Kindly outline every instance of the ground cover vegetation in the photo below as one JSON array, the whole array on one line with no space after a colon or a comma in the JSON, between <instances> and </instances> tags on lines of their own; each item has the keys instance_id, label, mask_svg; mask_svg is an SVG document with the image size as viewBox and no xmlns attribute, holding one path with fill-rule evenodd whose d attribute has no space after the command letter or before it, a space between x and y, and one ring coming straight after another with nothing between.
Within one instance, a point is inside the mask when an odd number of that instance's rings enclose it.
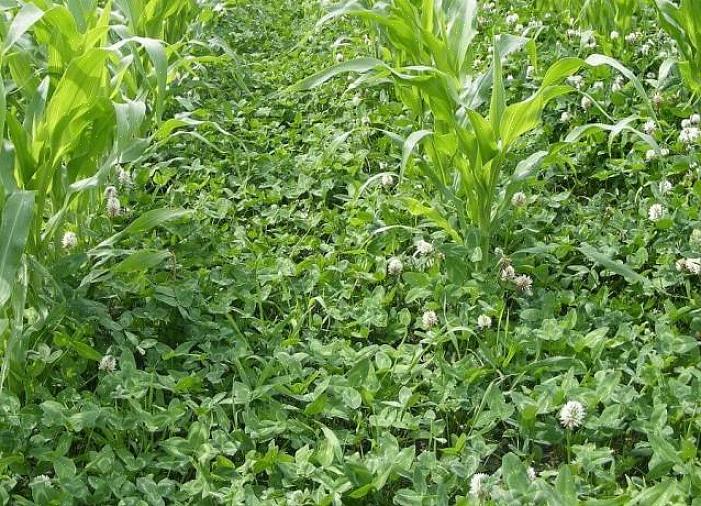
<instances>
[{"instance_id":1,"label":"ground cover vegetation","mask_svg":"<svg viewBox=\"0 0 701 506\"><path fill-rule=\"evenodd\" d=\"M0 0L0 503L11 505L361 505L670 505L701 504L701 366L701 232L700 131L701 11L693 0L516 0L489 2L470 0Z\"/></svg>"}]
</instances>

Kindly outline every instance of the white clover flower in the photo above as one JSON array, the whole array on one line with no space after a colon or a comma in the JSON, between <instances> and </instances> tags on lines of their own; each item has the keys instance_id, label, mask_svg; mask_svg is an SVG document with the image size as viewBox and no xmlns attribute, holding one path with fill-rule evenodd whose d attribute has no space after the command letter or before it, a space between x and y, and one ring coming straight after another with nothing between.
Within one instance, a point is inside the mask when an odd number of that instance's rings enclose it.
<instances>
[{"instance_id":1,"label":"white clover flower","mask_svg":"<svg viewBox=\"0 0 701 506\"><path fill-rule=\"evenodd\" d=\"M41 485L51 488L53 488L52 481L50 477L45 474L44 474L36 476L33 481L32 479L32 484Z\"/></svg>"},{"instance_id":2,"label":"white clover flower","mask_svg":"<svg viewBox=\"0 0 701 506\"><path fill-rule=\"evenodd\" d=\"M567 83L579 90L582 87L584 80L583 76L579 75L574 75L567 78Z\"/></svg>"},{"instance_id":3,"label":"white clover flower","mask_svg":"<svg viewBox=\"0 0 701 506\"><path fill-rule=\"evenodd\" d=\"M566 111L563 111L560 117L560 122L565 123L569 122L571 118L570 114Z\"/></svg>"},{"instance_id":4,"label":"white clover flower","mask_svg":"<svg viewBox=\"0 0 701 506\"><path fill-rule=\"evenodd\" d=\"M528 295L532 294L532 287L533 281L531 277L527 275L518 275L513 278L513 281L516 287L519 291Z\"/></svg>"},{"instance_id":5,"label":"white clover flower","mask_svg":"<svg viewBox=\"0 0 701 506\"><path fill-rule=\"evenodd\" d=\"M645 157L647 161L650 161L654 160L657 156L657 154L654 149L651 149L646 151Z\"/></svg>"},{"instance_id":6,"label":"white clover flower","mask_svg":"<svg viewBox=\"0 0 701 506\"><path fill-rule=\"evenodd\" d=\"M685 144L689 145L695 143L701 136L701 132L698 127L694 127L688 126L690 127L683 128L679 136L679 141Z\"/></svg>"},{"instance_id":7,"label":"white clover flower","mask_svg":"<svg viewBox=\"0 0 701 506\"><path fill-rule=\"evenodd\" d=\"M477 473L472 476L470 480L469 491L469 495L479 498L485 496L487 492L485 482L489 477L489 475L482 473Z\"/></svg>"},{"instance_id":8,"label":"white clover flower","mask_svg":"<svg viewBox=\"0 0 701 506\"><path fill-rule=\"evenodd\" d=\"M701 274L701 258L689 258L687 259L681 259L676 262L676 269L681 272L690 274L697 275Z\"/></svg>"},{"instance_id":9,"label":"white clover flower","mask_svg":"<svg viewBox=\"0 0 701 506\"><path fill-rule=\"evenodd\" d=\"M336 62L339 63L343 61L344 59L344 55L341 53L337 53L335 57Z\"/></svg>"},{"instance_id":10,"label":"white clover flower","mask_svg":"<svg viewBox=\"0 0 701 506\"><path fill-rule=\"evenodd\" d=\"M594 91L598 91L603 89L604 88L604 84L603 81L599 80L600 81L596 81L592 86L592 90Z\"/></svg>"},{"instance_id":11,"label":"white clover flower","mask_svg":"<svg viewBox=\"0 0 701 506\"><path fill-rule=\"evenodd\" d=\"M660 155L664 157L669 155L670 152L668 148L661 148L660 151Z\"/></svg>"},{"instance_id":12,"label":"white clover flower","mask_svg":"<svg viewBox=\"0 0 701 506\"><path fill-rule=\"evenodd\" d=\"M423 312L422 319L422 323L424 328L429 329L435 326L438 322L438 318L435 312L431 310Z\"/></svg>"},{"instance_id":13,"label":"white clover flower","mask_svg":"<svg viewBox=\"0 0 701 506\"><path fill-rule=\"evenodd\" d=\"M512 195L511 203L514 207L519 208L524 207L527 203L527 197L524 193L519 191L519 192L514 193L513 197Z\"/></svg>"},{"instance_id":14,"label":"white clover flower","mask_svg":"<svg viewBox=\"0 0 701 506\"><path fill-rule=\"evenodd\" d=\"M131 186L133 182L132 179L131 174L127 171L121 168L120 167L118 174L118 180L121 185L126 187Z\"/></svg>"},{"instance_id":15,"label":"white clover flower","mask_svg":"<svg viewBox=\"0 0 701 506\"><path fill-rule=\"evenodd\" d=\"M624 88L625 80L622 75L621 77L620 75L615 78L613 83L611 87L611 91L615 93L620 91Z\"/></svg>"},{"instance_id":16,"label":"white clover flower","mask_svg":"<svg viewBox=\"0 0 701 506\"><path fill-rule=\"evenodd\" d=\"M391 257L388 262L387 267L388 273L392 275L400 275L403 269L403 264L401 260L397 257Z\"/></svg>"},{"instance_id":17,"label":"white clover flower","mask_svg":"<svg viewBox=\"0 0 701 506\"><path fill-rule=\"evenodd\" d=\"M491 327L492 323L492 319L488 315L482 314L478 317L477 322L477 324L480 329L486 329Z\"/></svg>"},{"instance_id":18,"label":"white clover flower","mask_svg":"<svg viewBox=\"0 0 701 506\"><path fill-rule=\"evenodd\" d=\"M416 248L416 254L426 256L424 255L429 255L434 252L434 248L432 244L422 239L417 242L415 246Z\"/></svg>"},{"instance_id":19,"label":"white clover flower","mask_svg":"<svg viewBox=\"0 0 701 506\"><path fill-rule=\"evenodd\" d=\"M701 274L701 258L689 258L686 262L686 266L689 273L696 275Z\"/></svg>"},{"instance_id":20,"label":"white clover flower","mask_svg":"<svg viewBox=\"0 0 701 506\"><path fill-rule=\"evenodd\" d=\"M639 32L631 32L625 36L625 41L630 44L634 43L640 38L642 34Z\"/></svg>"},{"instance_id":21,"label":"white clover flower","mask_svg":"<svg viewBox=\"0 0 701 506\"><path fill-rule=\"evenodd\" d=\"M673 185L670 181L666 180L664 180L659 183L659 189L660 193L664 195L673 189Z\"/></svg>"},{"instance_id":22,"label":"white clover flower","mask_svg":"<svg viewBox=\"0 0 701 506\"><path fill-rule=\"evenodd\" d=\"M98 367L99 370L111 373L116 369L117 362L115 357L109 354L103 356L100 361Z\"/></svg>"},{"instance_id":23,"label":"white clover flower","mask_svg":"<svg viewBox=\"0 0 701 506\"><path fill-rule=\"evenodd\" d=\"M511 12L513 13L508 14L505 19L507 25L512 25L518 22L519 18L519 14Z\"/></svg>"},{"instance_id":24,"label":"white clover flower","mask_svg":"<svg viewBox=\"0 0 701 506\"><path fill-rule=\"evenodd\" d=\"M62 240L62 247L67 250L75 248L78 244L78 240L77 236L74 232L68 231L64 233Z\"/></svg>"},{"instance_id":25,"label":"white clover flower","mask_svg":"<svg viewBox=\"0 0 701 506\"><path fill-rule=\"evenodd\" d=\"M659 107L664 101L664 99L662 95L659 91L656 91L653 95L652 99L653 103L656 107Z\"/></svg>"},{"instance_id":26,"label":"white clover flower","mask_svg":"<svg viewBox=\"0 0 701 506\"><path fill-rule=\"evenodd\" d=\"M500 270L500 274L501 280L505 281L514 279L516 275L513 266L509 265L504 265Z\"/></svg>"},{"instance_id":27,"label":"white clover flower","mask_svg":"<svg viewBox=\"0 0 701 506\"><path fill-rule=\"evenodd\" d=\"M534 467L531 466L527 468L527 474L528 478L530 481L534 481L537 477L537 473L534 468Z\"/></svg>"},{"instance_id":28,"label":"white clover flower","mask_svg":"<svg viewBox=\"0 0 701 506\"><path fill-rule=\"evenodd\" d=\"M393 175L391 174L383 174L381 178L381 182L382 186L386 187L390 187L394 185L395 184L395 180Z\"/></svg>"},{"instance_id":29,"label":"white clover flower","mask_svg":"<svg viewBox=\"0 0 701 506\"><path fill-rule=\"evenodd\" d=\"M619 32L618 32L614 30L610 32L610 39L612 40L616 40L618 39L620 35Z\"/></svg>"},{"instance_id":30,"label":"white clover flower","mask_svg":"<svg viewBox=\"0 0 701 506\"><path fill-rule=\"evenodd\" d=\"M494 2L488 2L482 6L482 8L485 12L490 13L494 10L495 6Z\"/></svg>"},{"instance_id":31,"label":"white clover flower","mask_svg":"<svg viewBox=\"0 0 701 506\"><path fill-rule=\"evenodd\" d=\"M109 198L112 197L116 197L119 195L115 186L107 186L104 192L105 197Z\"/></svg>"},{"instance_id":32,"label":"white clover flower","mask_svg":"<svg viewBox=\"0 0 701 506\"><path fill-rule=\"evenodd\" d=\"M691 120L689 119L683 119L681 122L681 128L684 129L691 127Z\"/></svg>"},{"instance_id":33,"label":"white clover flower","mask_svg":"<svg viewBox=\"0 0 701 506\"><path fill-rule=\"evenodd\" d=\"M569 401L559 410L559 419L563 427L571 430L580 426L581 426L584 420L586 413L584 406L578 401Z\"/></svg>"},{"instance_id":34,"label":"white clover flower","mask_svg":"<svg viewBox=\"0 0 701 506\"><path fill-rule=\"evenodd\" d=\"M701 245L701 229L695 229L691 231L690 239L690 243L694 244L695 245Z\"/></svg>"},{"instance_id":35,"label":"white clover flower","mask_svg":"<svg viewBox=\"0 0 701 506\"><path fill-rule=\"evenodd\" d=\"M653 221L657 221L663 217L666 211L664 207L658 203L654 203L648 210L648 216L649 220Z\"/></svg>"},{"instance_id":36,"label":"white clover flower","mask_svg":"<svg viewBox=\"0 0 701 506\"><path fill-rule=\"evenodd\" d=\"M569 38L574 38L579 36L580 34L579 30L573 29L568 29L566 33Z\"/></svg>"},{"instance_id":37,"label":"white clover flower","mask_svg":"<svg viewBox=\"0 0 701 506\"><path fill-rule=\"evenodd\" d=\"M699 125L701 122L701 115L697 113L694 113L690 118L690 120L691 124L695 125Z\"/></svg>"},{"instance_id":38,"label":"white clover flower","mask_svg":"<svg viewBox=\"0 0 701 506\"><path fill-rule=\"evenodd\" d=\"M654 120L649 120L644 123L643 128L643 132L647 134L651 135L655 133L657 128Z\"/></svg>"},{"instance_id":39,"label":"white clover flower","mask_svg":"<svg viewBox=\"0 0 701 506\"><path fill-rule=\"evenodd\" d=\"M113 217L119 216L121 212L121 204L119 200L116 196L111 196L107 198L106 209L108 216Z\"/></svg>"},{"instance_id":40,"label":"white clover flower","mask_svg":"<svg viewBox=\"0 0 701 506\"><path fill-rule=\"evenodd\" d=\"M647 56L650 52L652 48L651 44L647 43L644 43L638 50L639 53L644 56Z\"/></svg>"},{"instance_id":41,"label":"white clover flower","mask_svg":"<svg viewBox=\"0 0 701 506\"><path fill-rule=\"evenodd\" d=\"M591 108L593 104L592 100L588 97L587 96L583 96L581 100L581 107L586 110L590 109Z\"/></svg>"}]
</instances>

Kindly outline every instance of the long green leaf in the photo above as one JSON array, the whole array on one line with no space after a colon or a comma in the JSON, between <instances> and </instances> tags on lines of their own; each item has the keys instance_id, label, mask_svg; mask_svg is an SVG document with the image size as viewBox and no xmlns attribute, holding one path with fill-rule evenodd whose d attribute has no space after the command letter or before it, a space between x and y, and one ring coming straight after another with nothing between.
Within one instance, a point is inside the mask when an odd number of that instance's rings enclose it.
<instances>
[{"instance_id":1,"label":"long green leaf","mask_svg":"<svg viewBox=\"0 0 701 506\"><path fill-rule=\"evenodd\" d=\"M636 272L627 265L620 261L614 261L613 259L597 250L590 245L585 243L580 247L578 249L591 260L602 265L607 269L622 276L630 283L639 283L645 285L649 285L651 281Z\"/></svg>"},{"instance_id":2,"label":"long green leaf","mask_svg":"<svg viewBox=\"0 0 701 506\"><path fill-rule=\"evenodd\" d=\"M0 307L4 306L11 296L15 279L30 231L34 207L34 192L24 191L17 191L9 196L2 211L2 220L0 224L0 236L2 240L0 244Z\"/></svg>"},{"instance_id":3,"label":"long green leaf","mask_svg":"<svg viewBox=\"0 0 701 506\"><path fill-rule=\"evenodd\" d=\"M123 230L119 232L102 242L90 252L93 253L102 248L112 245L126 236L139 234L173 220L181 218L192 214L194 211L182 209L154 209L143 214L135 220Z\"/></svg>"},{"instance_id":4,"label":"long green leaf","mask_svg":"<svg viewBox=\"0 0 701 506\"><path fill-rule=\"evenodd\" d=\"M26 3L14 18L9 28L1 49L0 53L3 57L21 37L37 22L42 18L45 12L32 3Z\"/></svg>"},{"instance_id":5,"label":"long green leaf","mask_svg":"<svg viewBox=\"0 0 701 506\"><path fill-rule=\"evenodd\" d=\"M287 88L288 92L309 90L319 86L334 77L340 74L351 72L363 73L378 67L384 67L385 65L381 60L366 57L352 60L338 64L317 73L294 84Z\"/></svg>"}]
</instances>

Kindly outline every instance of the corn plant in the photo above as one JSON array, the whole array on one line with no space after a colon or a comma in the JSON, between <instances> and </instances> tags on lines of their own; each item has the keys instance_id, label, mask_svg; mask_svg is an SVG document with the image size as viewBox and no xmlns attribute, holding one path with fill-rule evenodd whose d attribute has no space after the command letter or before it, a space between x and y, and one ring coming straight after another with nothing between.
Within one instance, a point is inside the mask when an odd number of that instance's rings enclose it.
<instances>
[{"instance_id":1,"label":"corn plant","mask_svg":"<svg viewBox=\"0 0 701 506\"><path fill-rule=\"evenodd\" d=\"M626 33L633 28L633 24L641 4L642 0L566 0L562 1L552 0L539 0L536 4L538 10L542 12L567 12L577 18L578 24L592 28L603 34L608 34L614 30Z\"/></svg>"},{"instance_id":2,"label":"corn plant","mask_svg":"<svg viewBox=\"0 0 701 506\"><path fill-rule=\"evenodd\" d=\"M407 0L396 0L387 8L360 9L355 2L333 12L332 16L349 13L373 20L386 31L391 54L397 54L391 64L367 58L341 64L299 83L295 89L311 88L344 71L362 71L361 81L393 81L399 97L419 120L421 129L409 135L404 144L403 169L409 164L413 149L422 142L429 161L418 166L437 189L443 200L457 216L457 229L448 217L415 201L408 202L410 211L430 217L456 240L466 241L471 226L477 227L482 258L488 260L492 232L504 206L518 186L543 158L544 152L531 157L511 174L503 174L519 139L538 125L542 111L549 101L572 90L560 82L583 65L580 60L568 59L558 62L547 72L539 90L525 101L508 104L502 74L502 58L526 44L526 39L504 35L494 39L492 66L488 72L471 77L464 64L469 45L475 35L476 2L470 1L412 3ZM478 109L488 98L489 106L484 116Z\"/></svg>"},{"instance_id":3,"label":"corn plant","mask_svg":"<svg viewBox=\"0 0 701 506\"><path fill-rule=\"evenodd\" d=\"M160 120L166 91L167 55L163 43L155 39L137 36L112 25L113 12L110 0L97 9L97 2L54 2L39 0L34 3L10 2L0 23L2 42L0 52L0 235L4 240L0 246L0 348L5 354L0 382L0 389L9 373L10 381L20 369L24 353L22 335L25 318L25 306L29 305L40 318L47 310L41 307L39 293L47 275L46 265L59 253L64 231L87 229L96 203L101 204L95 193L105 182L116 164L130 162L141 156L148 141L145 137L151 119ZM113 258L103 248L113 243L106 242L93 253L96 258ZM147 222L152 226L179 214L174 211ZM164 31L167 17L160 16Z\"/></svg>"},{"instance_id":4,"label":"corn plant","mask_svg":"<svg viewBox=\"0 0 701 506\"><path fill-rule=\"evenodd\" d=\"M420 128L408 136L403 145L402 172L412 161L411 153L422 143L428 162L418 161L419 168L437 190L449 212L444 214L409 198L406 204L412 213L428 217L458 242L466 241L475 227L479 238L479 247L484 263L489 261L492 234L513 194L547 155L547 151L537 152L516 164L514 152L521 138L539 125L544 108L552 100L574 90L562 81L584 66L606 65L622 72L635 82L641 97L646 95L638 80L617 61L601 55L593 55L585 61L578 58L565 58L554 63L546 72L538 90L523 101L508 104L502 71L504 57L531 42L521 37L506 35L496 36L493 42L492 64L487 72L471 76L465 66L465 59L475 34L476 4L475 0L457 0L452 2L395 0L388 5L379 4L372 8L361 7L357 2L347 3L332 11L322 22L346 14L356 15L373 22L385 33L390 55L388 62L373 58L362 58L339 64L297 83L290 90L310 89L341 73L356 72L361 74L354 84L391 81L394 85L398 96L415 117ZM507 166L516 166L512 173L504 173Z\"/></svg>"},{"instance_id":5,"label":"corn plant","mask_svg":"<svg viewBox=\"0 0 701 506\"><path fill-rule=\"evenodd\" d=\"M180 40L190 25L197 9L197 3L193 0L116 0L117 6L126 18L131 32L139 36L162 40L168 43L174 43Z\"/></svg>"},{"instance_id":6,"label":"corn plant","mask_svg":"<svg viewBox=\"0 0 701 506\"><path fill-rule=\"evenodd\" d=\"M696 0L682 0L678 4L668 0L656 0L655 4L658 12L660 25L676 43L682 56L679 66L680 73L686 85L695 93L701 92L701 7Z\"/></svg>"}]
</instances>

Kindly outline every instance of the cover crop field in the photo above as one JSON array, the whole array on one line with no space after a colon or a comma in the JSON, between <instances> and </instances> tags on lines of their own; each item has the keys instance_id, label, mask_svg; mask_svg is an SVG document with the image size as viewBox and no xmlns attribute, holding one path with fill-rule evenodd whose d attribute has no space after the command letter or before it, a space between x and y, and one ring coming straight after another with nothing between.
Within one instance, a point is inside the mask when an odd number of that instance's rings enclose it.
<instances>
[{"instance_id":1,"label":"cover crop field","mask_svg":"<svg viewBox=\"0 0 701 506\"><path fill-rule=\"evenodd\" d=\"M474 505L701 506L701 4L694 0L0 0L0 504L16 506L335 505L463 506Z\"/></svg>"}]
</instances>

